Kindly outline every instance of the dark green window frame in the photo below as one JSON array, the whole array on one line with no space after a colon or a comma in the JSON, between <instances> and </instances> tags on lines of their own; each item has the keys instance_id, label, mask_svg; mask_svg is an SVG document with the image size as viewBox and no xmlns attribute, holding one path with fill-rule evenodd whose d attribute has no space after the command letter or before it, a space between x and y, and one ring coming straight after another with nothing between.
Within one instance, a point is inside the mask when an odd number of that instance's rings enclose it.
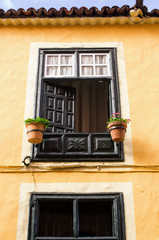
<instances>
[{"instance_id":1,"label":"dark green window frame","mask_svg":"<svg viewBox=\"0 0 159 240\"><path fill-rule=\"evenodd\" d=\"M60 194L62 193L57 194L53 193L48 194L44 193L32 193L30 200L30 209L28 229L28 240L89 240L126 240L125 233L125 221L124 208L123 193L118 193L84 194ZM52 236L48 236L45 234L41 234L44 236L40 236L40 222L46 220L39 220L42 218L41 215L45 210L41 210L41 206L49 205L50 206L55 202L57 203L61 201L66 202L71 202L72 206L72 236ZM81 208L79 207L82 202L94 203L97 204L104 203L103 207L103 212L106 211L106 208L109 208L109 215L107 224L111 224L111 233L103 235L103 233L95 236L89 236L89 234L84 234L80 235L80 220ZM102 222L104 228L106 222L100 221L100 226ZM45 225L48 223L45 221ZM87 209L84 210L87 212ZM90 214L88 211L88 215ZM98 216L98 211L97 214Z\"/></svg>"}]
</instances>

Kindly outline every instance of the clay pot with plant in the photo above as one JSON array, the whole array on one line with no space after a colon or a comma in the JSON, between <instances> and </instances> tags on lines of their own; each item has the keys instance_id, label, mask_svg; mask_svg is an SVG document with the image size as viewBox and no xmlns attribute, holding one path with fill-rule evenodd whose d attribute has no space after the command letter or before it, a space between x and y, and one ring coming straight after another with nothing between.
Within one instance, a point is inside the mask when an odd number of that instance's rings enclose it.
<instances>
[{"instance_id":1,"label":"clay pot with plant","mask_svg":"<svg viewBox=\"0 0 159 240\"><path fill-rule=\"evenodd\" d=\"M38 117L34 119L33 118L29 118L24 121L25 123L26 129L27 127L27 132L28 142L35 144L38 144L42 142L43 138L44 129L49 126L50 126L49 122L48 120L43 118Z\"/></svg>"},{"instance_id":2,"label":"clay pot with plant","mask_svg":"<svg viewBox=\"0 0 159 240\"><path fill-rule=\"evenodd\" d=\"M107 127L109 130L111 137L114 142L120 142L124 141L125 137L126 130L127 128L127 124L132 120L128 119L124 119L120 117L120 113L113 113L113 116L111 117L107 123L108 124Z\"/></svg>"}]
</instances>

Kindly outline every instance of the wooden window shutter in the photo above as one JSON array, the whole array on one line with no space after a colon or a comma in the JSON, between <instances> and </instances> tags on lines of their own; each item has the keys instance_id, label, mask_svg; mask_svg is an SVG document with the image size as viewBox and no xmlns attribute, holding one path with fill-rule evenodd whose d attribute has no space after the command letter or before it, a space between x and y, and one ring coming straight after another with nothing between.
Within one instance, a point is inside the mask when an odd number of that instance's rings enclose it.
<instances>
[{"instance_id":1,"label":"wooden window shutter","mask_svg":"<svg viewBox=\"0 0 159 240\"><path fill-rule=\"evenodd\" d=\"M51 125L51 127L46 130L50 132L61 133L63 132L70 133L74 132L75 124L75 88L66 86L62 86L57 84L49 83L45 82L44 87L44 107L43 105L44 116L50 121Z\"/></svg>"}]
</instances>

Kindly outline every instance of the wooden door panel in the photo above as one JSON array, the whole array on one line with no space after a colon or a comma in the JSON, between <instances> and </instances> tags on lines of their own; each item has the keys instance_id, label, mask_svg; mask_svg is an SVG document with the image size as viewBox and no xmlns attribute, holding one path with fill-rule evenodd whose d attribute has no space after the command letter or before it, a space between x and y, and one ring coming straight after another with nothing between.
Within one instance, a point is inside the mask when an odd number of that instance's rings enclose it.
<instances>
[{"instance_id":1,"label":"wooden door panel","mask_svg":"<svg viewBox=\"0 0 159 240\"><path fill-rule=\"evenodd\" d=\"M44 117L48 119L50 121L51 127L47 128L47 132L70 132L68 133L74 132L75 126L75 88L66 86L63 86L56 84L44 82L44 94L43 98L44 104L42 104L43 108Z\"/></svg>"}]
</instances>

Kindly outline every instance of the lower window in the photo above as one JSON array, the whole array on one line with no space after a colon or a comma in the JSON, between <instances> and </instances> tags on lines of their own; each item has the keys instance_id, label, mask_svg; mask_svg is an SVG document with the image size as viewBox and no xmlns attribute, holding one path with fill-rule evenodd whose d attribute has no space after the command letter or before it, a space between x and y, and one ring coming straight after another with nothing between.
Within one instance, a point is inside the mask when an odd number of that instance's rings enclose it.
<instances>
[{"instance_id":1,"label":"lower window","mask_svg":"<svg viewBox=\"0 0 159 240\"><path fill-rule=\"evenodd\" d=\"M125 240L124 206L123 203L123 194L121 193L100 194L100 195L91 194L87 195L81 194L75 195L69 194L38 194L34 193L31 195L30 206L30 214L29 225L28 240L52 240L50 239L62 240L66 239L73 240L77 239L82 240L92 239L97 240L103 239L108 240Z\"/></svg>"}]
</instances>

